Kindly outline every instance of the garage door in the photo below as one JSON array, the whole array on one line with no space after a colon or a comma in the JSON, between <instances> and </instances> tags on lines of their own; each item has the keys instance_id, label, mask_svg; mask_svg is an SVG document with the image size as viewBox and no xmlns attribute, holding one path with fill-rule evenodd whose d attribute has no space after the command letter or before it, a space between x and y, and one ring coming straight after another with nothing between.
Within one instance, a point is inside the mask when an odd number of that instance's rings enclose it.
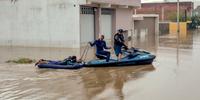
<instances>
[{"instance_id":1,"label":"garage door","mask_svg":"<svg viewBox=\"0 0 200 100\"><path fill-rule=\"evenodd\" d=\"M90 41L94 41L94 9L90 7L81 7L80 22L80 26L81 36L80 34L81 38L81 45L83 46L87 44L89 40Z\"/></svg>"},{"instance_id":2,"label":"garage door","mask_svg":"<svg viewBox=\"0 0 200 100\"><path fill-rule=\"evenodd\" d=\"M137 36L133 36L136 38L134 38L134 42L135 46L145 49L149 50L154 49L156 42L155 36L156 38L155 31L155 18L144 18L144 20L142 20L134 21L135 35Z\"/></svg>"},{"instance_id":3,"label":"garage door","mask_svg":"<svg viewBox=\"0 0 200 100\"><path fill-rule=\"evenodd\" d=\"M102 9L101 22L102 35L103 33L105 36L105 40L109 43L111 43L112 35L112 15L113 11L110 9Z\"/></svg>"}]
</instances>

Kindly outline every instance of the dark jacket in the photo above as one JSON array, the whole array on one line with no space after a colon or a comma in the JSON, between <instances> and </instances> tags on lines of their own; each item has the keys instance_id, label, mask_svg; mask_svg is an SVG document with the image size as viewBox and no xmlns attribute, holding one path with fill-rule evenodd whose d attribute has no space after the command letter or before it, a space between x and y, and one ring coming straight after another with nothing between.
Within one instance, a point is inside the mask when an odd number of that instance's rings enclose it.
<instances>
[{"instance_id":1,"label":"dark jacket","mask_svg":"<svg viewBox=\"0 0 200 100\"><path fill-rule=\"evenodd\" d=\"M124 38L123 34L116 33L114 36L114 46L123 46L124 44Z\"/></svg>"},{"instance_id":2,"label":"dark jacket","mask_svg":"<svg viewBox=\"0 0 200 100\"><path fill-rule=\"evenodd\" d=\"M106 46L106 42L103 40L97 39L99 40L96 40L92 43L89 44L92 46L96 45L96 53L101 52L99 51L104 51L104 49L110 49L110 48Z\"/></svg>"}]
</instances>

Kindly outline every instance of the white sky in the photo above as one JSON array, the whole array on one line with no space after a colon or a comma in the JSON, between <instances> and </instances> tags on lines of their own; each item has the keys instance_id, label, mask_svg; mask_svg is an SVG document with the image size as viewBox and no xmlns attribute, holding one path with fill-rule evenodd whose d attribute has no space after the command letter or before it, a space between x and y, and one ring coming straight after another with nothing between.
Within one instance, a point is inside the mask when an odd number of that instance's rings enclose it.
<instances>
[{"instance_id":1,"label":"white sky","mask_svg":"<svg viewBox=\"0 0 200 100\"><path fill-rule=\"evenodd\" d=\"M200 0L178 0L180 1L193 1L194 3L195 9L196 7L196 6L200 5ZM163 2L165 0L140 0L143 2L141 3L148 2ZM176 0L166 0L169 1L173 1L171 2L176 1L178 1Z\"/></svg>"}]
</instances>

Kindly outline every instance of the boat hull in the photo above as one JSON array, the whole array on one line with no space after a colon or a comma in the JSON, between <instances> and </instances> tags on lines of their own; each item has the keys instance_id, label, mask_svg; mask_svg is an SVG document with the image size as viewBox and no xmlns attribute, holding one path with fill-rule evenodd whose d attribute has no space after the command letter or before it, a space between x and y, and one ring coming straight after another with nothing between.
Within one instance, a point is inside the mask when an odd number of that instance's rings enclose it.
<instances>
[{"instance_id":1,"label":"boat hull","mask_svg":"<svg viewBox=\"0 0 200 100\"><path fill-rule=\"evenodd\" d=\"M108 61L107 63L106 60L102 60L98 59L92 60L88 62L84 63L75 63L68 65L63 65L59 64L59 61L49 61L49 63L45 64L39 64L38 67L40 68L44 68L61 69L79 69L83 67L109 67L126 66L143 65L148 64L152 64L152 63L156 57L155 55L150 54L150 53L145 51L141 51L133 49L132 51L134 52L128 54L123 58L119 61L116 59L110 59L109 63Z\"/></svg>"},{"instance_id":2,"label":"boat hull","mask_svg":"<svg viewBox=\"0 0 200 100\"><path fill-rule=\"evenodd\" d=\"M124 58L120 61L118 61L114 59L112 59L108 62L105 61L107 60L93 60L89 62L84 65L86 67L110 67L115 66L113 67L118 66L128 66L139 65L152 64L152 63L156 57L155 55L147 54L140 54L136 55L136 56L132 58L126 57L128 58Z\"/></svg>"},{"instance_id":3,"label":"boat hull","mask_svg":"<svg viewBox=\"0 0 200 100\"><path fill-rule=\"evenodd\" d=\"M45 68L58 69L79 69L83 67L84 65L85 64L81 64L67 65L60 65L48 63L49 64L39 64L38 67L41 68Z\"/></svg>"}]
</instances>

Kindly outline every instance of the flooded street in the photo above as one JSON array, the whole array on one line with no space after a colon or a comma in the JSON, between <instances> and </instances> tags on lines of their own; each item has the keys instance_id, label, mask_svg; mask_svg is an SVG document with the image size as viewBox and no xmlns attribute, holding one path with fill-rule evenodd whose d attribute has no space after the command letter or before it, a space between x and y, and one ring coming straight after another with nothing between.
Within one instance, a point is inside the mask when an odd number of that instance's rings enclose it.
<instances>
[{"instance_id":1,"label":"flooded street","mask_svg":"<svg viewBox=\"0 0 200 100\"><path fill-rule=\"evenodd\" d=\"M157 56L152 65L146 65L126 67L108 68L84 68L77 70L66 70L44 69L39 69L33 66L35 64L8 64L4 62L10 59L14 59L20 57L26 57L38 60L39 58L50 59L63 59L67 56L72 55L80 55L82 51L73 49L40 48L8 47L0 47L0 100L14 100L21 99L25 100L29 99L34 100L46 100L44 99L53 100L57 99L60 100L200 100L200 86L199 88L200 81L200 62L199 58L200 54L200 30L196 30L180 35L180 42L179 49L176 48L176 37L172 34L167 34L159 36L159 41L158 46L154 45L146 45L138 43L133 45L150 51ZM88 59L93 59L93 53L89 53ZM145 39L146 43L152 39Z\"/></svg>"}]
</instances>

